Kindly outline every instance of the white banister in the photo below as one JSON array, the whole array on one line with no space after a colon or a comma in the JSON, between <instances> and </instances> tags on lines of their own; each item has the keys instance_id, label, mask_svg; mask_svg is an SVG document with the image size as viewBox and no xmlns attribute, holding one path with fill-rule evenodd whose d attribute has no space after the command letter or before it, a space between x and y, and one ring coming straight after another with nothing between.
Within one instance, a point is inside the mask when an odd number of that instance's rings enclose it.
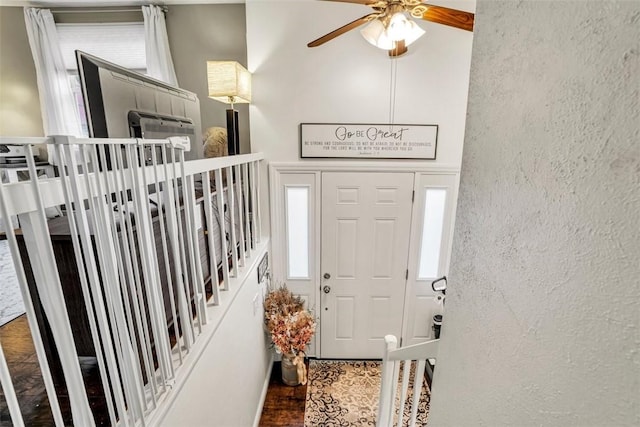
<instances>
[{"instance_id":1,"label":"white banister","mask_svg":"<svg viewBox=\"0 0 640 427\"><path fill-rule=\"evenodd\" d=\"M231 260L233 276L239 277L247 265L255 265L254 249L259 238L260 203L256 170L263 159L261 153L185 162L183 154L189 138L183 137L161 140L127 139L91 139L57 136L49 138L0 138L0 144L24 145L29 153L34 143L52 145L59 161L58 178L38 179L33 155L25 157L29 167L29 182L0 183L0 218L7 227L6 233L55 425L63 426L68 418L77 426L95 426L79 363L80 347L77 340L78 329L87 328L85 340L96 360L110 424L121 426L149 425L173 391L171 386L190 372L182 370L194 348L201 354L201 337L210 320L219 322L219 312L226 312L220 292L230 289L229 256ZM73 248L80 305L71 306L56 257L45 209L64 205L65 217L57 219L68 228L68 236ZM59 406L47 357L52 357L43 340L36 310L41 310L51 329L52 343L58 352L72 412L66 414ZM0 344L0 379L14 425L29 424L20 411L20 390L15 388ZM88 325L71 325L70 310L86 312ZM10 228L15 215L19 220L21 234ZM31 265L34 281L29 283L24 267ZM209 273L210 284L206 283L205 268ZM30 288L37 290L39 298L31 294ZM218 278L219 267L222 271L223 283Z\"/></svg>"},{"instance_id":2,"label":"white banister","mask_svg":"<svg viewBox=\"0 0 640 427\"><path fill-rule=\"evenodd\" d=\"M411 411L408 425L412 427L416 425L419 404L424 378L427 359L437 358L438 340L433 340L397 349L397 338L389 334L385 338L385 349L383 357L382 374L378 413L376 425L382 427L402 426L405 407L405 402L411 397ZM412 364L415 368L411 396L408 396L410 373ZM402 380L399 398L397 400L400 367L402 364Z\"/></svg>"}]
</instances>

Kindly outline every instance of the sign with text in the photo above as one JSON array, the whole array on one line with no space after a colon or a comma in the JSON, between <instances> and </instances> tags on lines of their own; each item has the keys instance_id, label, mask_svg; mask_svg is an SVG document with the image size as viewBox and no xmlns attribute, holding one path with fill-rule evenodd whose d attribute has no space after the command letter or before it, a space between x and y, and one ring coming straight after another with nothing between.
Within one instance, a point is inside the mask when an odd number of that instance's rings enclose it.
<instances>
[{"instance_id":1,"label":"sign with text","mask_svg":"<svg viewBox=\"0 0 640 427\"><path fill-rule=\"evenodd\" d=\"M434 160L436 156L436 148L438 125L366 124L333 124L301 123L300 128L301 158L366 158L389 159L423 159Z\"/></svg>"}]
</instances>

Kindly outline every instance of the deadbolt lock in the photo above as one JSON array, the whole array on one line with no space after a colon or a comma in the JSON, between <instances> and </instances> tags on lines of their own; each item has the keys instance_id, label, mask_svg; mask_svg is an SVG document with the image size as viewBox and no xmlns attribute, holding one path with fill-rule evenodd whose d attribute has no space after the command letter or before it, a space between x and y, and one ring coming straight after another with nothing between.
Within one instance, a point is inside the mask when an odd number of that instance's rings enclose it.
<instances>
[{"instance_id":1,"label":"deadbolt lock","mask_svg":"<svg viewBox=\"0 0 640 427\"><path fill-rule=\"evenodd\" d=\"M323 279L330 279L331 275L328 273L324 273L323 277L325 278Z\"/></svg>"}]
</instances>

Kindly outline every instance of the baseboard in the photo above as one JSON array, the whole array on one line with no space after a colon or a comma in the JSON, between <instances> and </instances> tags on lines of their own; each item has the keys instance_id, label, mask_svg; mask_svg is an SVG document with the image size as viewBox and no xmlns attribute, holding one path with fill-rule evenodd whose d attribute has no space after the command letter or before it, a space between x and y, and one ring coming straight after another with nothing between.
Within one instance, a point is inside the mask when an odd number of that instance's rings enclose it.
<instances>
[{"instance_id":1,"label":"baseboard","mask_svg":"<svg viewBox=\"0 0 640 427\"><path fill-rule=\"evenodd\" d=\"M266 375L261 394L260 402L259 403L254 420L253 427L258 427L260 421L263 408L269 386L272 371L274 363L274 353L271 351L271 355L268 369Z\"/></svg>"}]
</instances>

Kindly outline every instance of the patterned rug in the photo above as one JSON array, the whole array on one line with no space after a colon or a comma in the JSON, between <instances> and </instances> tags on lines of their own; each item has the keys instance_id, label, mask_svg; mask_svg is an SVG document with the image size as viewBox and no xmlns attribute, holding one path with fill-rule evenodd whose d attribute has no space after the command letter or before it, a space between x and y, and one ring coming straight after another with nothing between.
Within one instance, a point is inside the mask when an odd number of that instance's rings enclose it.
<instances>
[{"instance_id":1,"label":"patterned rug","mask_svg":"<svg viewBox=\"0 0 640 427\"><path fill-rule=\"evenodd\" d=\"M381 362L373 361L344 361L310 360L304 422L304 427L329 427L374 426L377 414L380 389ZM421 393L416 425L422 426L426 424L428 414L430 393L426 380ZM410 417L410 411L411 399L405 405L403 421L406 426ZM413 379L413 366L410 378L410 387L408 395L412 397Z\"/></svg>"}]
</instances>

